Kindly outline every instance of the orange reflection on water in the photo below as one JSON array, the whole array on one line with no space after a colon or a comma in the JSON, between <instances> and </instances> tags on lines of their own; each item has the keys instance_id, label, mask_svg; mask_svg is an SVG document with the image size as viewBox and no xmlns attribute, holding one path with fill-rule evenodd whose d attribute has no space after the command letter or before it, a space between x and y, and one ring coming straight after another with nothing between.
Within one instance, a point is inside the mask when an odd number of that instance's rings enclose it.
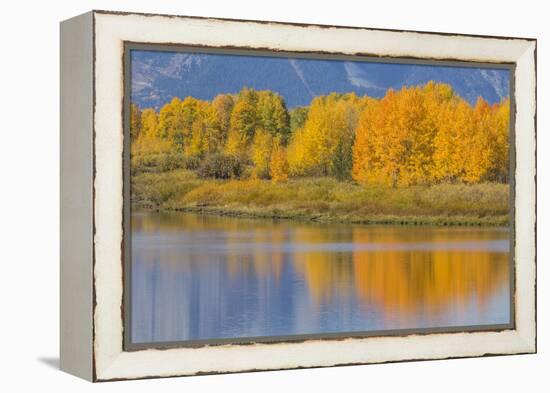
<instances>
[{"instance_id":1,"label":"orange reflection on water","mask_svg":"<svg viewBox=\"0 0 550 393\"><path fill-rule=\"evenodd\" d=\"M482 311L487 307L492 296L510 282L509 255L507 247L508 233L506 229L488 228L382 227L343 225L316 225L292 222L275 222L182 214L161 216L148 215L138 216L133 220L133 230L138 232L183 233L182 240L194 235L198 240L188 241L192 244L202 241L200 236L213 239L204 242L204 251L216 245L221 248L228 280L252 274L259 280L268 276L280 283L283 268L287 267L305 282L311 299L317 305L345 298L354 297L367 308L375 304L393 319L398 318L407 326L419 312L428 317L450 311L456 314L466 314L473 303ZM187 264L209 263L210 254L194 251L192 257L185 254L191 252L183 247L173 251L163 250L161 263L172 263L175 269L186 269ZM224 234L220 238L212 234Z\"/></svg>"},{"instance_id":2,"label":"orange reflection on water","mask_svg":"<svg viewBox=\"0 0 550 393\"><path fill-rule=\"evenodd\" d=\"M374 250L353 252L355 285L361 297L375 299L382 304L395 309L402 315L407 315L421 307L436 311L449 306L464 309L473 296L482 308L495 289L509 280L509 269L507 243L507 231L498 230L443 228L411 228L410 232L404 232L401 228L390 227L371 230L363 228L355 228L352 241L357 244L377 244L382 246Z\"/></svg>"},{"instance_id":3,"label":"orange reflection on water","mask_svg":"<svg viewBox=\"0 0 550 393\"><path fill-rule=\"evenodd\" d=\"M509 273L508 254L478 251L449 251L411 252L396 251L383 253L375 252L354 252L354 270L355 286L361 299L370 299L384 306L387 311L391 311L392 317L398 316L405 319L413 319L420 308L425 315L435 315L452 308L455 313L465 314L472 300L476 301L479 309L483 310L496 289L500 287L508 281Z\"/></svg>"},{"instance_id":4,"label":"orange reflection on water","mask_svg":"<svg viewBox=\"0 0 550 393\"><path fill-rule=\"evenodd\" d=\"M294 259L296 270L303 275L307 284L312 298L318 303L331 300L333 296L348 297L353 291L354 272L350 252L336 252L323 246L330 244L345 244L350 241L353 231L352 227L339 226L336 231L326 227L322 230L316 226L299 225L294 232L293 241L299 245L308 245L307 249L295 252Z\"/></svg>"}]
</instances>

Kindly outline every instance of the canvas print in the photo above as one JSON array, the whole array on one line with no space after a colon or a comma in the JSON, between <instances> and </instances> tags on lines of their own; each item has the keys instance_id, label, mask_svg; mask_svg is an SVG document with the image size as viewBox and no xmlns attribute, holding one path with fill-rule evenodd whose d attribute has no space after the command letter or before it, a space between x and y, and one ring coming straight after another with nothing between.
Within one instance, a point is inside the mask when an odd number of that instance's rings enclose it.
<instances>
[{"instance_id":1,"label":"canvas print","mask_svg":"<svg viewBox=\"0 0 550 393\"><path fill-rule=\"evenodd\" d=\"M512 69L502 65L386 60L353 57L337 58L249 52L222 52L158 47L133 48L129 53L126 98L130 201L129 229L130 260L126 261L129 317L125 327L132 345L154 346L225 342L285 341L313 337L377 336L420 332L498 330L513 326L513 271L511 267L511 123Z\"/></svg>"}]
</instances>

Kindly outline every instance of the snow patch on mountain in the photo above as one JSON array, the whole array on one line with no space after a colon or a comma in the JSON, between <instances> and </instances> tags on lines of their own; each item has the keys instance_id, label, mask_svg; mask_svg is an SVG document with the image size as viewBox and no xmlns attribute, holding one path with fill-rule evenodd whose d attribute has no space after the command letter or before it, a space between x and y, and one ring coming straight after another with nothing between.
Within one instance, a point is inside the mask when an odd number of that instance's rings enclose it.
<instances>
[{"instance_id":1,"label":"snow patch on mountain","mask_svg":"<svg viewBox=\"0 0 550 393\"><path fill-rule=\"evenodd\" d=\"M347 74L347 77L351 84L357 87L379 90L383 91L385 88L379 86L369 80L367 74L364 70L359 67L357 63L349 62L344 62L344 68Z\"/></svg>"},{"instance_id":2,"label":"snow patch on mountain","mask_svg":"<svg viewBox=\"0 0 550 393\"><path fill-rule=\"evenodd\" d=\"M312 98L315 97L315 94L307 82L303 73L298 64L297 60L295 59L288 59L289 62L304 85L304 86Z\"/></svg>"},{"instance_id":3,"label":"snow patch on mountain","mask_svg":"<svg viewBox=\"0 0 550 393\"><path fill-rule=\"evenodd\" d=\"M498 96L501 100L508 96L509 88L509 80L504 80L499 77L498 71L492 70L480 69L480 73L485 80L492 86Z\"/></svg>"},{"instance_id":4,"label":"snow patch on mountain","mask_svg":"<svg viewBox=\"0 0 550 393\"><path fill-rule=\"evenodd\" d=\"M405 86L423 85L431 80L450 84L458 94L473 104L480 96L491 103L498 102L509 95L509 71L496 69L387 63L343 61L214 54L148 51L136 51L132 53L132 78L131 82L132 100L142 108L149 107L159 108L173 98L190 96L211 101L219 93L236 93L245 86L261 90L270 89L277 92L283 96L289 108L308 105L314 97L334 92L343 93L348 92L382 98L390 88L398 90Z\"/></svg>"}]
</instances>

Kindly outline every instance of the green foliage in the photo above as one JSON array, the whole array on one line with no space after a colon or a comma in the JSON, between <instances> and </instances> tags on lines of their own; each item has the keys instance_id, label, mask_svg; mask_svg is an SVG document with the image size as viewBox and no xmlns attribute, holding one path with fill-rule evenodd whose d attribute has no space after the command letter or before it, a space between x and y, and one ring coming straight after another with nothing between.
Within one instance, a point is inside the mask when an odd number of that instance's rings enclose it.
<instances>
[{"instance_id":1,"label":"green foliage","mask_svg":"<svg viewBox=\"0 0 550 393\"><path fill-rule=\"evenodd\" d=\"M231 115L234 107L235 101L232 95L226 94L219 94L213 99L212 104L212 108L214 109L216 118L214 128L218 129L220 147L225 143L230 126Z\"/></svg>"},{"instance_id":2,"label":"green foliage","mask_svg":"<svg viewBox=\"0 0 550 393\"><path fill-rule=\"evenodd\" d=\"M258 93L252 89L245 88L239 93L238 98L231 115L230 122L230 128L233 130L238 132L242 138L248 142L253 138L256 129L258 125L258 115L257 111Z\"/></svg>"},{"instance_id":3,"label":"green foliage","mask_svg":"<svg viewBox=\"0 0 550 393\"><path fill-rule=\"evenodd\" d=\"M352 154L353 138L342 138L338 142L331 161L330 174L340 181L347 180L351 179L351 172L353 164Z\"/></svg>"},{"instance_id":4,"label":"green foliage","mask_svg":"<svg viewBox=\"0 0 550 393\"><path fill-rule=\"evenodd\" d=\"M326 96L316 97L312 102L304 126L295 131L290 142L288 159L290 168L290 173L295 176L314 176L334 174L343 179L350 176L346 173L342 173L345 169L350 158L352 141L359 114L366 104L367 98L360 99L354 94L333 94Z\"/></svg>"},{"instance_id":5,"label":"green foliage","mask_svg":"<svg viewBox=\"0 0 550 393\"><path fill-rule=\"evenodd\" d=\"M290 133L289 116L285 103L282 97L279 95L270 91L262 91L258 93L258 97L257 110L259 123L263 129L269 133L274 137L279 137L282 142L286 144Z\"/></svg>"},{"instance_id":6,"label":"green foliage","mask_svg":"<svg viewBox=\"0 0 550 393\"><path fill-rule=\"evenodd\" d=\"M255 108L245 101L239 101L235 106L231 116L230 129L226 144L226 152L231 155L237 156L246 154L248 145L254 136L256 128L256 120L257 122Z\"/></svg>"},{"instance_id":7,"label":"green foliage","mask_svg":"<svg viewBox=\"0 0 550 393\"><path fill-rule=\"evenodd\" d=\"M291 133L294 133L298 129L303 127L307 119L309 107L297 107L293 109L289 112L290 120L290 125Z\"/></svg>"},{"instance_id":8,"label":"green foliage","mask_svg":"<svg viewBox=\"0 0 550 393\"><path fill-rule=\"evenodd\" d=\"M168 141L171 147L177 150L183 150L186 145L189 145L194 126L198 128L197 121L203 121L208 115L206 114L208 103L191 97L187 97L182 102L179 98L175 97L172 101L161 108L158 118L158 126L157 135L162 139Z\"/></svg>"},{"instance_id":9,"label":"green foliage","mask_svg":"<svg viewBox=\"0 0 550 393\"><path fill-rule=\"evenodd\" d=\"M131 138L135 140L136 139L140 136L141 132L142 124L141 118L142 114L140 110L136 105L132 103L130 106L130 132Z\"/></svg>"},{"instance_id":10,"label":"green foliage","mask_svg":"<svg viewBox=\"0 0 550 393\"><path fill-rule=\"evenodd\" d=\"M181 110L181 100L175 96L171 102L167 104L162 107L159 113L158 120L158 135L162 138L173 139L175 135L181 131L183 127L182 121Z\"/></svg>"}]
</instances>

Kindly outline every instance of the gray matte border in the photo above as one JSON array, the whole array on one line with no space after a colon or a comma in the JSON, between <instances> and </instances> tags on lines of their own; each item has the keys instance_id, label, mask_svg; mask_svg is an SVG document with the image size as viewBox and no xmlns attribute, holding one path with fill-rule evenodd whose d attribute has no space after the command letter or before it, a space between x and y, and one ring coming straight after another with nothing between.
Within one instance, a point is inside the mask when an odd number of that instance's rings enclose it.
<instances>
[{"instance_id":1,"label":"gray matte border","mask_svg":"<svg viewBox=\"0 0 550 393\"><path fill-rule=\"evenodd\" d=\"M515 114L516 110L515 95L515 63L466 61L365 55L351 55L339 53L299 52L268 50L259 48L215 47L166 43L142 43L125 41L123 53L123 125L124 135L123 158L123 239L122 243L123 293L123 303L121 309L123 321L123 351L132 351L150 349L166 349L184 347L198 347L218 345L249 345L255 343L272 343L303 342L309 340L341 340L347 338L364 338L371 337L421 335L437 333L450 333L491 331L496 332L515 328L515 229ZM425 65L448 67L481 68L504 69L509 71L510 123L509 135L510 205L509 225L510 233L509 268L510 290L509 309L510 322L506 324L457 326L442 327L363 331L275 336L244 337L137 343L131 342L131 276L132 272L131 245L131 163L130 149L131 145L129 126L130 122L131 86L131 54L132 50L217 54L287 58L299 58L323 60L358 61L378 63Z\"/></svg>"}]
</instances>

